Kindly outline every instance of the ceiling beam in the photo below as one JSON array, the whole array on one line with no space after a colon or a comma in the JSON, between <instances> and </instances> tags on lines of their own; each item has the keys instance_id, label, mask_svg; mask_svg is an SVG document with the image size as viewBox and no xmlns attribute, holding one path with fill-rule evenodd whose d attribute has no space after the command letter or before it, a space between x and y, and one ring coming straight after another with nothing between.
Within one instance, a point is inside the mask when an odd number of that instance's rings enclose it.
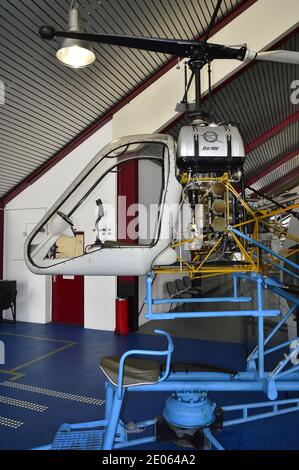
<instances>
[{"instance_id":1,"label":"ceiling beam","mask_svg":"<svg viewBox=\"0 0 299 470\"><path fill-rule=\"evenodd\" d=\"M299 155L299 148L285 155L281 158L271 163L262 170L257 176L253 176L250 178L245 180L245 186L251 186L261 179L269 174L279 168L286 163L295 158Z\"/></svg>"}]
</instances>

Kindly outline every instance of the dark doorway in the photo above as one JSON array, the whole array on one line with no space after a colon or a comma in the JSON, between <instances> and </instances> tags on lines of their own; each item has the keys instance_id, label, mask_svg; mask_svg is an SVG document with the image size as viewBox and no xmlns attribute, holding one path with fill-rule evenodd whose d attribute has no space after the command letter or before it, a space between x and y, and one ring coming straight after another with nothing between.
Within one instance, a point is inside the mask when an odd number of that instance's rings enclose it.
<instances>
[{"instance_id":1,"label":"dark doorway","mask_svg":"<svg viewBox=\"0 0 299 470\"><path fill-rule=\"evenodd\" d=\"M84 325L84 276L59 276L52 276L52 321L62 323Z\"/></svg>"},{"instance_id":2,"label":"dark doorway","mask_svg":"<svg viewBox=\"0 0 299 470\"><path fill-rule=\"evenodd\" d=\"M60 275L52 276L52 321L56 322L80 325L84 326L84 276ZM70 258L74 256L79 256L83 253L84 245L84 232L77 232L75 237L62 237L56 242L55 253L56 251L55 257L58 259Z\"/></svg>"}]
</instances>

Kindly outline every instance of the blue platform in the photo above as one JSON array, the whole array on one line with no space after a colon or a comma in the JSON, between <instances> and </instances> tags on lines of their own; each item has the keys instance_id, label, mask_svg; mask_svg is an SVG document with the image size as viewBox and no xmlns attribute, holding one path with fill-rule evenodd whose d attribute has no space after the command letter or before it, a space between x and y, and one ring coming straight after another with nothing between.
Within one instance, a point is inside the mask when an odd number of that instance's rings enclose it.
<instances>
[{"instance_id":1,"label":"blue platform","mask_svg":"<svg viewBox=\"0 0 299 470\"><path fill-rule=\"evenodd\" d=\"M161 345L161 338L150 335L133 334L123 337L115 336L110 332L102 332L75 327L50 324L44 325L17 323L16 325L8 324L0 324L0 338L6 345L6 364L0 367L0 449L27 449L39 446L52 441L61 423L98 420L104 418L104 378L98 366L101 355L119 355L131 348L159 349ZM299 449L298 429L299 425L299 412L249 424L228 428L216 435L228 449ZM198 362L238 370L244 369L246 363L243 345L233 343L175 338L174 361ZM131 420L149 419L162 413L167 394L161 393L139 395L139 399L135 401L133 392L129 397L125 412L124 419ZM214 393L210 395L220 405L253 401L261 401L265 399L264 394L236 394ZM175 449L175 445L168 443L143 444L143 449ZM286 394L281 394L280 398L285 398ZM146 407L143 405L146 396Z\"/></svg>"}]
</instances>

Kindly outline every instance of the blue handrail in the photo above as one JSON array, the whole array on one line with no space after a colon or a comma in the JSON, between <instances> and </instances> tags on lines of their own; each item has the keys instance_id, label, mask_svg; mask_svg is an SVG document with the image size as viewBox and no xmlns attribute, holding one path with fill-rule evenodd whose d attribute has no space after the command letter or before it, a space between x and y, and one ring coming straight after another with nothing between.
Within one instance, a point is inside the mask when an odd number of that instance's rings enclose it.
<instances>
[{"instance_id":1,"label":"blue handrail","mask_svg":"<svg viewBox=\"0 0 299 470\"><path fill-rule=\"evenodd\" d=\"M165 370L157 382L162 382L168 377L170 370L171 360L171 356L174 349L173 341L171 335L165 331L156 329L158 330L154 330L155 333L163 335L167 337L168 343L168 349L160 351L154 350L130 350L124 353L121 357L119 365L118 382L118 397L121 398L122 394L123 381L125 360L126 360L128 356L135 355L147 355L160 356L167 355Z\"/></svg>"}]
</instances>

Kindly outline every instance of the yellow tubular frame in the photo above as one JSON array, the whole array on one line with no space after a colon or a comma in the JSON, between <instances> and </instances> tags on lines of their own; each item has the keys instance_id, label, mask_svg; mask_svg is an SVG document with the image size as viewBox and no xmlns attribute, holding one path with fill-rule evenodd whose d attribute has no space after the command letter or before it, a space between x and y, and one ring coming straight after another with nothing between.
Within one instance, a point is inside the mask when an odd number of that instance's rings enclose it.
<instances>
[{"instance_id":1,"label":"yellow tubular frame","mask_svg":"<svg viewBox=\"0 0 299 470\"><path fill-rule=\"evenodd\" d=\"M158 267L153 270L158 274L165 274L188 273L192 279L211 277L228 274L236 272L262 272L268 269L278 261L274 256L267 256L262 263L260 259L260 248L253 246L248 253L247 242L230 232L246 264L229 266L219 265L208 266L207 262L227 233L227 229L220 238L215 243L201 262L199 262L199 255L195 256L192 262L189 262L183 258L179 257L176 259L184 266L176 267ZM181 178L180 181L183 185L191 181L199 183L206 182L222 182L225 187L226 211L226 221L229 226L231 216L230 209L230 193L235 196L250 216L250 219L232 226L234 228L242 229L250 224L253 224L253 229L252 238L258 241L259 233L259 228L261 224L269 228L269 230L283 235L287 238L291 240L299 243L299 237L289 234L279 227L263 220L299 208L299 204L293 204L289 206L270 211L264 210L253 211L230 182L228 173L224 173L221 177L196 177L190 178L186 172ZM280 254L284 253L283 256L287 257L299 251L299 247L291 247L290 249L282 250ZM194 241L194 237L193 239L177 241L171 246L175 248ZM265 260L270 261L264 263Z\"/></svg>"}]
</instances>

